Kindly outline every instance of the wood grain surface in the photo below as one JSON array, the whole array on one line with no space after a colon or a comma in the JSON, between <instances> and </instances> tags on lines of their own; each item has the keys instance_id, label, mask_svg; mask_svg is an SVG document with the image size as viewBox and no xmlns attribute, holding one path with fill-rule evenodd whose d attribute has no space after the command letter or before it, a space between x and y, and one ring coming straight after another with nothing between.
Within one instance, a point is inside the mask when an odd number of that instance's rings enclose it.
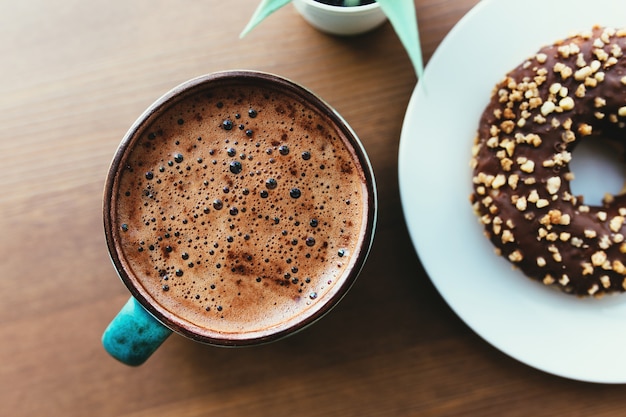
<instances>
[{"instance_id":1,"label":"wood grain surface","mask_svg":"<svg viewBox=\"0 0 626 417\"><path fill-rule=\"evenodd\" d=\"M622 385L599 385L566 380L528 367L494 349L475 334L449 308L430 283L411 244L402 216L397 177L397 152L403 117L417 79L406 54L389 23L370 33L352 38L331 37L312 29L291 6L279 10L244 39L238 37L257 4L257 0L124 0L0 1L0 295L0 416L247 416L610 416L626 414L626 396ZM107 257L101 215L103 183L111 157L126 129L153 100L180 82L204 73L233 68L255 69L281 74L313 90L337 109L359 134L372 159L379 186L380 208L379 226L371 256L355 287L335 310L316 325L285 340L256 348L226 349L201 345L173 335L145 365L131 369L110 358L100 345L100 334L129 296ZM478 0L416 0L425 59L429 59L446 34Z\"/></svg>"}]
</instances>

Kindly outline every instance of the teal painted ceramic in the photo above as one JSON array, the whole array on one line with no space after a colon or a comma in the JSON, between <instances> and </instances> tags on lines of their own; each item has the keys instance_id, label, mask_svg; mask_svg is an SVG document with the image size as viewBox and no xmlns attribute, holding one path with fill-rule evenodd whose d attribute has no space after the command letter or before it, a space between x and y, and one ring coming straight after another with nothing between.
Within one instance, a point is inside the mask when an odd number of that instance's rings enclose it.
<instances>
[{"instance_id":1,"label":"teal painted ceramic","mask_svg":"<svg viewBox=\"0 0 626 417\"><path fill-rule=\"evenodd\" d=\"M120 361L131 366L138 366L145 362L167 338L173 332L163 325L144 309L132 296L103 333L102 340L103 345L107 352Z\"/></svg>"}]
</instances>

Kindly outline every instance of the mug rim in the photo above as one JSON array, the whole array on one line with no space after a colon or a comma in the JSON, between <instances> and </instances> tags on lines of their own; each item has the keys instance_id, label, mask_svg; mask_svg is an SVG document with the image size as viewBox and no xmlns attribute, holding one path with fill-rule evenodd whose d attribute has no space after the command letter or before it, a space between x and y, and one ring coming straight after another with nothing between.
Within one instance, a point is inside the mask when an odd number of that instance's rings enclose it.
<instances>
[{"instance_id":1,"label":"mug rim","mask_svg":"<svg viewBox=\"0 0 626 417\"><path fill-rule=\"evenodd\" d=\"M361 141L346 121L334 109L318 96L304 87L284 77L266 72L247 70L227 70L202 75L179 84L154 101L133 123L119 144L108 169L103 196L103 221L108 252L119 277L136 300L156 319L171 330L195 341L218 346L240 346L261 344L282 338L305 328L325 315L342 299L355 282L370 252L376 228L378 205L377 190L372 165ZM347 142L353 149L352 155L356 156L364 176L367 193L367 212L363 220L363 229L357 245L358 252L350 261L347 272L341 275L334 289L314 304L313 308L291 317L273 327L250 332L225 333L196 325L160 305L142 285L126 262L124 252L118 245L116 237L119 233L115 228L114 221L117 203L118 175L128 154L134 147L136 141L160 114L189 96L213 85L243 85L252 84L273 89L281 93L296 97L323 114L340 133L343 143Z\"/></svg>"}]
</instances>

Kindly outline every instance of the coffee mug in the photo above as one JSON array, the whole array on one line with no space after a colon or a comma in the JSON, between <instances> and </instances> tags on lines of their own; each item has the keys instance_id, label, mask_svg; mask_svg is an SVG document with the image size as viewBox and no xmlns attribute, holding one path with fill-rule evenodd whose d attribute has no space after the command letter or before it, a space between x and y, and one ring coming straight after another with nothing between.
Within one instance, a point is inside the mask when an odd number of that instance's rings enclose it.
<instances>
[{"instance_id":1,"label":"coffee mug","mask_svg":"<svg viewBox=\"0 0 626 417\"><path fill-rule=\"evenodd\" d=\"M281 76L255 71L223 71L196 78L179 85L161 97L138 118L122 140L112 160L105 185L103 211L106 241L113 265L132 296L103 333L102 344L111 355L127 365L141 365L173 331L198 342L219 346L245 346L270 342L299 331L319 319L341 300L356 279L372 246L377 214L377 194L372 167L360 140L342 117L314 93Z\"/></svg>"}]
</instances>

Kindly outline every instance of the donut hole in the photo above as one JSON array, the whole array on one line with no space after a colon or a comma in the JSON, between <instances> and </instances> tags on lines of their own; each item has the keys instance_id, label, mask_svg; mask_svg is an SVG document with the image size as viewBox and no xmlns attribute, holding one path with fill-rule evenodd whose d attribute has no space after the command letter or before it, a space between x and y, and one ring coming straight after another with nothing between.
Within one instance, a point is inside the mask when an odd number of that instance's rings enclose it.
<instances>
[{"instance_id":1,"label":"donut hole","mask_svg":"<svg viewBox=\"0 0 626 417\"><path fill-rule=\"evenodd\" d=\"M606 194L616 195L623 194L626 190L624 189L626 182L626 164L624 147L613 140L594 137L580 142L572 152L572 158L569 165L574 177L570 184L572 194L583 196L585 205L600 206Z\"/></svg>"}]
</instances>

